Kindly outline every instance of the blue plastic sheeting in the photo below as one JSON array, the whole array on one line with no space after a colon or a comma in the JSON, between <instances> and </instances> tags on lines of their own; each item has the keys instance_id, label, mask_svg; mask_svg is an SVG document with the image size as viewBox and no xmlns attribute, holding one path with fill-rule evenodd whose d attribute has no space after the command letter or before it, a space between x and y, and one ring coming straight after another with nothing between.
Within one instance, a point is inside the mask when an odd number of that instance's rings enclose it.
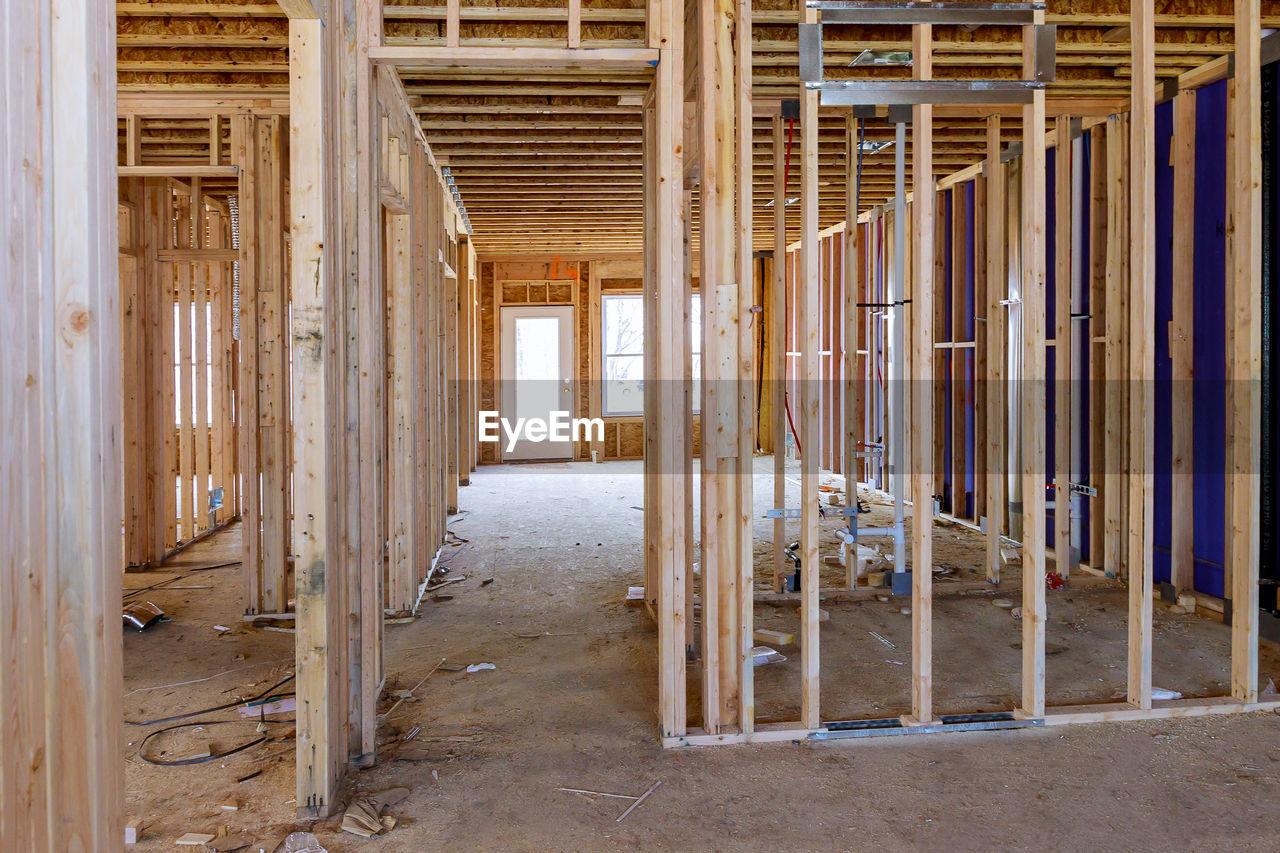
<instances>
[{"instance_id":1,"label":"blue plastic sheeting","mask_svg":"<svg viewBox=\"0 0 1280 853\"><path fill-rule=\"evenodd\" d=\"M1171 535L1174 525L1192 524L1194 544L1194 589L1215 596L1223 596L1225 521L1225 438L1226 432L1225 343L1226 83L1220 82L1198 90L1196 126L1195 211L1180 211L1178 215L1194 215L1193 349L1193 409L1191 413L1193 437L1193 518L1172 518L1171 483L1172 377L1168 332L1172 315L1173 173L1169 157L1173 128L1171 102L1158 106L1156 116L1156 290L1154 536L1154 578L1158 582L1171 580Z\"/></svg>"},{"instance_id":2,"label":"blue plastic sheeting","mask_svg":"<svg viewBox=\"0 0 1280 853\"><path fill-rule=\"evenodd\" d=\"M1193 488L1194 586L1199 592L1222 597L1224 589L1225 520L1225 439L1226 435L1225 340L1226 305L1225 234L1226 206L1226 81L1199 88L1197 96L1194 290L1193 383Z\"/></svg>"}]
</instances>

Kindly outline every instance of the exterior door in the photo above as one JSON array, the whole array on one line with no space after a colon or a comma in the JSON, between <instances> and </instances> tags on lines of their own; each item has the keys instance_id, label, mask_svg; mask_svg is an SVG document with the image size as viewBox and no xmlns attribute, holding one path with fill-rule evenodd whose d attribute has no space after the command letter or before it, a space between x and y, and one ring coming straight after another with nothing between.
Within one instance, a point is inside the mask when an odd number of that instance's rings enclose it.
<instances>
[{"instance_id":1,"label":"exterior door","mask_svg":"<svg viewBox=\"0 0 1280 853\"><path fill-rule=\"evenodd\" d=\"M569 460L573 455L573 441L553 440L542 430L543 440L534 440L539 430L521 430L513 445L506 430L514 429L523 422L526 427L539 422L549 428L554 412L563 412L572 418L574 398L573 306L548 306L544 307L502 307L501 312L501 347L502 387L500 416L505 424L500 434L502 461Z\"/></svg>"}]
</instances>

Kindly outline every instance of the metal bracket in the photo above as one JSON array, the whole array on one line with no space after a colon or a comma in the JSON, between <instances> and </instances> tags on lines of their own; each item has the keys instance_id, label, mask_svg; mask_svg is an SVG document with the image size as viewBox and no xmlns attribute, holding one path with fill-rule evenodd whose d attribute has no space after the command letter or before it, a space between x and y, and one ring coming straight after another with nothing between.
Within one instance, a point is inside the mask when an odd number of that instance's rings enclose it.
<instances>
[{"instance_id":1,"label":"metal bracket","mask_svg":"<svg viewBox=\"0 0 1280 853\"><path fill-rule=\"evenodd\" d=\"M1056 78L1056 25L1046 25L1042 24L1035 26L1034 51L1035 81L1041 83L1055 82Z\"/></svg>"},{"instance_id":2,"label":"metal bracket","mask_svg":"<svg viewBox=\"0 0 1280 853\"><path fill-rule=\"evenodd\" d=\"M788 518L797 519L801 517L801 508L783 508L781 509L770 509L766 511L765 517L772 518Z\"/></svg>"},{"instance_id":3,"label":"metal bracket","mask_svg":"<svg viewBox=\"0 0 1280 853\"><path fill-rule=\"evenodd\" d=\"M994 25L1015 26L1035 24L1037 13L1043 13L1047 5L1043 2L923 2L919 0L807 0L806 7L819 10L827 23L896 25L929 24L969 26Z\"/></svg>"},{"instance_id":4,"label":"metal bracket","mask_svg":"<svg viewBox=\"0 0 1280 853\"><path fill-rule=\"evenodd\" d=\"M799 79L805 83L821 83L823 78L822 41L822 24L800 23L798 35L799 61Z\"/></svg>"},{"instance_id":5,"label":"metal bracket","mask_svg":"<svg viewBox=\"0 0 1280 853\"><path fill-rule=\"evenodd\" d=\"M1073 494L1078 494L1093 497L1097 497L1097 489L1086 484L1082 483L1069 483L1069 492Z\"/></svg>"}]
</instances>

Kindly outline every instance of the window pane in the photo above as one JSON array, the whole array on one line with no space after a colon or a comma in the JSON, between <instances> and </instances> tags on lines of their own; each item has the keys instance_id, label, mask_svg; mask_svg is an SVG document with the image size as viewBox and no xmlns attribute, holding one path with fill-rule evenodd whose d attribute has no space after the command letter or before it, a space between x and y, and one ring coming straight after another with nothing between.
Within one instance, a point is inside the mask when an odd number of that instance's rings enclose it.
<instances>
[{"instance_id":1,"label":"window pane","mask_svg":"<svg viewBox=\"0 0 1280 853\"><path fill-rule=\"evenodd\" d=\"M643 356L636 356L616 356L606 357L604 365L604 384L603 405L605 414L612 415L643 413Z\"/></svg>"},{"instance_id":2,"label":"window pane","mask_svg":"<svg viewBox=\"0 0 1280 853\"><path fill-rule=\"evenodd\" d=\"M515 322L515 418L547 418L552 410L557 409L560 372L560 320L555 317L516 317Z\"/></svg>"},{"instance_id":3,"label":"window pane","mask_svg":"<svg viewBox=\"0 0 1280 853\"><path fill-rule=\"evenodd\" d=\"M555 380L559 378L559 319L554 317L516 318L515 324L516 380Z\"/></svg>"},{"instance_id":4,"label":"window pane","mask_svg":"<svg viewBox=\"0 0 1280 853\"><path fill-rule=\"evenodd\" d=\"M622 354L635 355L643 355L643 301L641 296L608 296L602 298L604 350L606 355Z\"/></svg>"}]
</instances>

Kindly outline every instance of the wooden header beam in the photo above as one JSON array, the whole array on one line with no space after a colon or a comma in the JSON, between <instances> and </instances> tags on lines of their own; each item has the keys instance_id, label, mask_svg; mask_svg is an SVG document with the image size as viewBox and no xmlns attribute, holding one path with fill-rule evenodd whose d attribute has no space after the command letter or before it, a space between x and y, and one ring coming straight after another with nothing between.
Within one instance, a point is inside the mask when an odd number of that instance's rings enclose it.
<instances>
[{"instance_id":1,"label":"wooden header beam","mask_svg":"<svg viewBox=\"0 0 1280 853\"><path fill-rule=\"evenodd\" d=\"M658 50L646 48L449 47L405 45L386 45L369 49L370 60L376 64L391 65L407 69L486 68L621 70L652 70L659 60Z\"/></svg>"}]
</instances>

